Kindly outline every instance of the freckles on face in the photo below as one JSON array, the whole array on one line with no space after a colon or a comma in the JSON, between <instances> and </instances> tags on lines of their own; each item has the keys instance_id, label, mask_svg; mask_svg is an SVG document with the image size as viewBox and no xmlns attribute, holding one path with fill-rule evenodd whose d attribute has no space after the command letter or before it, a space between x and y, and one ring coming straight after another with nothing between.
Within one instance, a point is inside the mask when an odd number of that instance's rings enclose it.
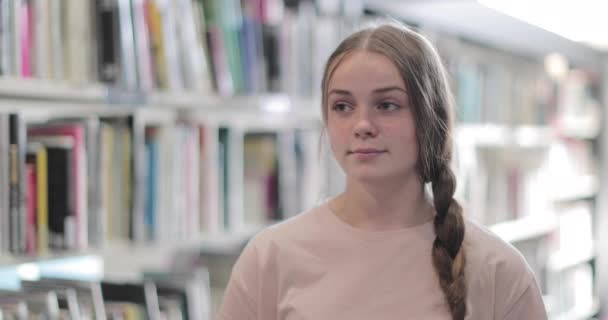
<instances>
[{"instance_id":1,"label":"freckles on face","mask_svg":"<svg viewBox=\"0 0 608 320\"><path fill-rule=\"evenodd\" d=\"M330 143L337 161L348 175L355 176L374 171L376 175L383 174L400 174L413 168L417 160L417 152L414 117L410 104L405 84L397 68L392 61L380 54L367 52L354 52L343 58L337 66L328 82L326 108L326 122Z\"/></svg>"}]
</instances>

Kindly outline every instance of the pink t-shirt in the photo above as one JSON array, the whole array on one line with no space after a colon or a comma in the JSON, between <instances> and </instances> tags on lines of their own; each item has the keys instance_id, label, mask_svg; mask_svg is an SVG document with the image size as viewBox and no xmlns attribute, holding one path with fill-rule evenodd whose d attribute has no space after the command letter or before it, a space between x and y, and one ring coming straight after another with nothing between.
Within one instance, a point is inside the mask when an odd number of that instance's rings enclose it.
<instances>
[{"instance_id":1,"label":"pink t-shirt","mask_svg":"<svg viewBox=\"0 0 608 320\"><path fill-rule=\"evenodd\" d=\"M219 313L220 320L267 320L384 319L446 320L451 318L445 299L432 263L431 250L435 235L432 222L400 230L373 232L355 228L340 219L331 212L326 203L262 231L249 242L234 266ZM467 320L542 320L547 318L539 288L531 270L520 253L482 226L467 220L464 244L466 255L465 275L467 284Z\"/></svg>"}]
</instances>

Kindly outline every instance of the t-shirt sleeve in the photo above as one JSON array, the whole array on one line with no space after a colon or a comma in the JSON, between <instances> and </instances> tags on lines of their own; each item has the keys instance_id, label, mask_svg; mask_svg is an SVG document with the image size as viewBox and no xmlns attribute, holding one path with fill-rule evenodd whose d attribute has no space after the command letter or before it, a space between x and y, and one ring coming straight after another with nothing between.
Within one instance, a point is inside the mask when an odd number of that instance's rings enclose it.
<instances>
[{"instance_id":1,"label":"t-shirt sleeve","mask_svg":"<svg viewBox=\"0 0 608 320\"><path fill-rule=\"evenodd\" d=\"M547 319L547 317L536 277L533 271L522 254L510 245L503 248L501 253L497 259L495 273L495 311L494 315L497 320L517 319L522 320L540 320Z\"/></svg>"},{"instance_id":2,"label":"t-shirt sleeve","mask_svg":"<svg viewBox=\"0 0 608 320\"><path fill-rule=\"evenodd\" d=\"M504 320L546 320L547 316L544 304L542 299L541 292L536 281L533 279L523 293L510 308L505 317Z\"/></svg>"},{"instance_id":3,"label":"t-shirt sleeve","mask_svg":"<svg viewBox=\"0 0 608 320\"><path fill-rule=\"evenodd\" d=\"M257 319L257 311L259 286L258 277L258 253L252 240L243 250L233 267L230 278L225 291L219 313L219 320L239 320L244 319L253 320Z\"/></svg>"}]
</instances>

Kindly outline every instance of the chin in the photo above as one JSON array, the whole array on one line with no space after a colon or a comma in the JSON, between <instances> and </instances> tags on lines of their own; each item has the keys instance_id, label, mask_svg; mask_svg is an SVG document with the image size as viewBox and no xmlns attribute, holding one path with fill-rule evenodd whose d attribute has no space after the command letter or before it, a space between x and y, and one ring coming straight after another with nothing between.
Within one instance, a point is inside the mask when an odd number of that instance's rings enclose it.
<instances>
[{"instance_id":1,"label":"chin","mask_svg":"<svg viewBox=\"0 0 608 320\"><path fill-rule=\"evenodd\" d=\"M399 171L375 170L351 170L346 172L347 176L350 180L355 181L366 184L373 184L394 181L396 180L401 181L407 180L409 176L410 177L417 176L415 170Z\"/></svg>"},{"instance_id":2,"label":"chin","mask_svg":"<svg viewBox=\"0 0 608 320\"><path fill-rule=\"evenodd\" d=\"M376 183L384 181L388 181L395 178L395 173L381 172L376 171L376 172L369 171L362 171L350 172L346 174L350 179L354 181L358 181L364 183Z\"/></svg>"}]
</instances>

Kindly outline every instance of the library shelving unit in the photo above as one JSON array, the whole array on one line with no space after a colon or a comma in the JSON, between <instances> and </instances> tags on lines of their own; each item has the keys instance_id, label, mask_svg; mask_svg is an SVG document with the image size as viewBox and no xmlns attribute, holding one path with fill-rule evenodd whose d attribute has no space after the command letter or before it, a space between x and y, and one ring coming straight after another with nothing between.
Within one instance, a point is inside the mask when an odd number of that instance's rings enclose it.
<instances>
[{"instance_id":1,"label":"library shelving unit","mask_svg":"<svg viewBox=\"0 0 608 320\"><path fill-rule=\"evenodd\" d=\"M0 270L3 280L15 280L2 287L19 287L18 279L34 280L37 276L88 277L99 283L111 279L135 281L141 285L150 270L209 269L211 279L207 285L219 285L230 265L214 268L217 259L206 261L200 255L234 256L256 231L314 204L321 196L319 189L323 175L317 151L320 123L314 88L320 77L320 67L341 33L349 25L335 5L323 6L318 16L313 2L297 3L279 0L228 1L210 0L121 0L99 1L17 0L0 2L0 217ZM20 304L0 305L0 311L21 310Z\"/></svg>"},{"instance_id":2,"label":"library shelving unit","mask_svg":"<svg viewBox=\"0 0 608 320\"><path fill-rule=\"evenodd\" d=\"M95 281L127 281L141 283L147 271L190 269L194 266L203 266L210 271L210 286L220 286L220 291L210 290L216 306L221 295L221 288L232 263L244 244L259 230L315 201L319 195L314 193L315 177L316 143L320 121L318 115L300 107L311 102L302 98L297 101L280 94L231 97L219 97L214 95L154 93L144 97L146 103L136 104L131 101L119 104L109 96L110 89L101 86L93 88L58 85L37 80L10 82L11 90L0 94L0 114L17 116L26 129L83 121L98 123L92 130L84 124L87 134L97 137L98 151L86 149L87 177L91 179L89 186L75 193L90 196L86 244L63 244L62 249L53 249L53 243L40 244L38 237L34 250L26 237L26 251L15 251L8 246L0 256L1 287L5 289L19 289L19 280L34 280L41 277L56 277ZM108 171L125 172L104 147L104 125L132 118L129 133L131 156L127 160L132 169L126 187L106 176ZM142 175L146 186L153 183L159 190L142 189L144 206L139 239L136 235L136 201L137 143L150 155L154 149L148 145L158 143L157 159L146 158L144 172L156 165L162 169ZM112 208L112 202L100 203L115 195L111 188L122 188L120 192L131 194L128 208ZM269 192L279 187L290 191L291 197ZM58 214L49 207L46 220ZM217 257L210 261L202 260L200 255ZM283 174L278 172L300 172L297 176ZM310 163L303 163L302 155L308 157ZM104 169L104 163L109 161L112 167ZM270 199L272 207L265 205L265 199ZM174 155L167 160L161 157L166 154ZM223 257L228 257L228 262L218 263ZM93 212L98 212L103 218L99 220ZM154 173L158 181L149 180ZM219 137L226 131L229 137ZM90 159L100 159L97 165ZM31 227L39 228L41 221ZM222 153L222 148L229 150L227 154ZM49 154L53 146L47 145ZM97 175L89 169L100 171ZM183 197L184 192L192 198ZM116 231L127 226L127 230Z\"/></svg>"},{"instance_id":3,"label":"library shelving unit","mask_svg":"<svg viewBox=\"0 0 608 320\"><path fill-rule=\"evenodd\" d=\"M217 307L232 264L247 240L260 229L286 218L341 190L344 177L328 153L327 143L319 144L322 128L317 90L324 61L342 36L366 18L361 15L388 12L421 29L437 46L449 69L458 105L454 164L459 179L457 194L469 215L521 250L539 278L552 319L584 319L598 315L600 291L608 288L605 257L600 254L606 247L608 197L600 175L608 173L599 130L607 113L599 106L607 104L608 63L592 50L488 12L473 8L472 2L406 1L158 0L68 0L62 8L57 0L0 1L0 242L0 287L16 289L21 281L56 276L95 283L113 293L116 287L104 281L132 281L139 284L133 296L142 296L150 317L160 302L165 313L175 309L172 299L145 295L154 284L160 296L164 282L149 273L203 268L209 272L210 302ZM563 53L573 66L567 76L557 79L547 75L542 59L553 50ZM486 29L472 23L480 14L495 25ZM0 298L0 310L21 310L21 304L6 305ZM491 32L505 32L498 25L517 29L520 36ZM53 187L39 188L41 178L54 181ZM173 274L173 282L182 283L184 278ZM128 312L114 305L107 311ZM52 195L56 203L41 204ZM37 166L46 161L48 171Z\"/></svg>"}]
</instances>

